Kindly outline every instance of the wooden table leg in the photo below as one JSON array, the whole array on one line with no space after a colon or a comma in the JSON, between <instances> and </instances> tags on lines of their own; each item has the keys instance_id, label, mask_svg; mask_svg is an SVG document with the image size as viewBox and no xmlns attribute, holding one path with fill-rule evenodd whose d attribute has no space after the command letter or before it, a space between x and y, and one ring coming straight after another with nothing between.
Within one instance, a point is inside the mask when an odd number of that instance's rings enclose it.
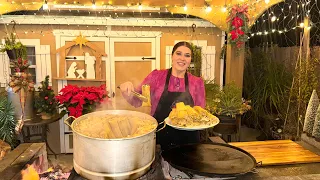
<instances>
[{"instance_id":1,"label":"wooden table leg","mask_svg":"<svg viewBox=\"0 0 320 180\"><path fill-rule=\"evenodd\" d=\"M241 132L241 115L237 115L236 118L236 125L237 131L235 135L236 139L236 141L240 142Z\"/></svg>"},{"instance_id":2,"label":"wooden table leg","mask_svg":"<svg viewBox=\"0 0 320 180\"><path fill-rule=\"evenodd\" d=\"M48 143L47 138L47 131L48 127L49 126L46 125L42 126L42 139L44 143L45 141L46 145L50 151L54 154L55 158L56 159L57 159L57 155L51 148Z\"/></svg>"}]
</instances>

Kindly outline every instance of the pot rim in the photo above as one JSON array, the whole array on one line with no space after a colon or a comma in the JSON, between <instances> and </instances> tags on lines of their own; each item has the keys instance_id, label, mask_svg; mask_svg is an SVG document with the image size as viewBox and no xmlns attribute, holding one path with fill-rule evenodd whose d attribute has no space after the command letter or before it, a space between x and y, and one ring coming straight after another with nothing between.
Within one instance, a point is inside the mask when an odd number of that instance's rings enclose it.
<instances>
[{"instance_id":1,"label":"pot rim","mask_svg":"<svg viewBox=\"0 0 320 180\"><path fill-rule=\"evenodd\" d=\"M146 136L152 133L156 133L155 132L158 126L158 124L157 120L153 117L145 113L140 112L136 111L126 110L100 110L102 111L97 111L83 115L77 118L70 116L65 120L65 124L67 124L71 129L73 133L77 133L76 134L89 139L93 139L105 141L119 141L136 139L141 137ZM116 114L114 115L121 114L126 115L135 114L140 116L144 116L150 118L150 120L153 120L157 125L156 127L149 132L145 134L140 135L135 137L121 138L108 139L100 138L96 138L88 136L83 134L78 131L74 130L74 127L75 123L84 119L93 114L100 114L104 115L111 114ZM72 122L71 125L67 122L70 117L75 118Z\"/></svg>"}]
</instances>

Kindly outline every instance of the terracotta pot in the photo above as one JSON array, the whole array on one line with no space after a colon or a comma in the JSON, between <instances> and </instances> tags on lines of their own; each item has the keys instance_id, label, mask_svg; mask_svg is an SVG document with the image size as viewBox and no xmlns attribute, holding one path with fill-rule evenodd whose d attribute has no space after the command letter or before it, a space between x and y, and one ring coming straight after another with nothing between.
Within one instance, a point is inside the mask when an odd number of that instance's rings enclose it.
<instances>
[{"instance_id":1,"label":"terracotta pot","mask_svg":"<svg viewBox=\"0 0 320 180\"><path fill-rule=\"evenodd\" d=\"M224 115L217 115L218 119L219 117L220 123L216 126L214 127L214 131L222 134L233 134L237 131L236 122L236 118L234 117L232 117Z\"/></svg>"},{"instance_id":2,"label":"terracotta pot","mask_svg":"<svg viewBox=\"0 0 320 180\"><path fill-rule=\"evenodd\" d=\"M52 115L52 114L47 113L43 112L39 114L41 114L41 119L45 120L50 119L51 119Z\"/></svg>"},{"instance_id":3,"label":"terracotta pot","mask_svg":"<svg viewBox=\"0 0 320 180\"><path fill-rule=\"evenodd\" d=\"M314 137L314 139L318 142L320 142L320 137Z\"/></svg>"}]
</instances>

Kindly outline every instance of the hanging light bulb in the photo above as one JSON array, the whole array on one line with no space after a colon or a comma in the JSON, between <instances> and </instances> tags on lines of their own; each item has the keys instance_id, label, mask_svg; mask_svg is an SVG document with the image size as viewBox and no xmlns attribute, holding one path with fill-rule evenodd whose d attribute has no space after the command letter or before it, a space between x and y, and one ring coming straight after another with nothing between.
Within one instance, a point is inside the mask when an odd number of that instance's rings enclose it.
<instances>
[{"instance_id":1,"label":"hanging light bulb","mask_svg":"<svg viewBox=\"0 0 320 180\"><path fill-rule=\"evenodd\" d=\"M96 9L96 7L95 0L92 0L92 9Z\"/></svg>"},{"instance_id":2,"label":"hanging light bulb","mask_svg":"<svg viewBox=\"0 0 320 180\"><path fill-rule=\"evenodd\" d=\"M42 7L44 9L42 10L47 10L48 8L47 0L45 0Z\"/></svg>"},{"instance_id":3,"label":"hanging light bulb","mask_svg":"<svg viewBox=\"0 0 320 180\"><path fill-rule=\"evenodd\" d=\"M299 27L300 25L300 28L304 28L304 23L300 23Z\"/></svg>"},{"instance_id":4,"label":"hanging light bulb","mask_svg":"<svg viewBox=\"0 0 320 180\"><path fill-rule=\"evenodd\" d=\"M187 5L184 6L184 11L187 11L188 7L187 9Z\"/></svg>"},{"instance_id":5,"label":"hanging light bulb","mask_svg":"<svg viewBox=\"0 0 320 180\"><path fill-rule=\"evenodd\" d=\"M212 7L206 2L205 1L206 7L205 11L208 13L212 11Z\"/></svg>"},{"instance_id":6,"label":"hanging light bulb","mask_svg":"<svg viewBox=\"0 0 320 180\"><path fill-rule=\"evenodd\" d=\"M265 2L267 5L270 1L271 0L265 0Z\"/></svg>"},{"instance_id":7,"label":"hanging light bulb","mask_svg":"<svg viewBox=\"0 0 320 180\"><path fill-rule=\"evenodd\" d=\"M142 4L140 2L138 7L141 12L142 9Z\"/></svg>"},{"instance_id":8,"label":"hanging light bulb","mask_svg":"<svg viewBox=\"0 0 320 180\"><path fill-rule=\"evenodd\" d=\"M225 6L222 7L222 12L226 12L227 11L227 7Z\"/></svg>"}]
</instances>

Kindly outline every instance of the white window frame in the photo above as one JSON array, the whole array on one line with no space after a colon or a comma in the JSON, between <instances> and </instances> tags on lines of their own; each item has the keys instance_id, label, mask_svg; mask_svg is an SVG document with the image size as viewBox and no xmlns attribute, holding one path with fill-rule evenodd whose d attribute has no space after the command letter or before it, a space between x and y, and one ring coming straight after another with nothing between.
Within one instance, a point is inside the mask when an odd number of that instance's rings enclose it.
<instances>
[{"instance_id":1,"label":"white window frame","mask_svg":"<svg viewBox=\"0 0 320 180\"><path fill-rule=\"evenodd\" d=\"M45 76L48 75L50 76L50 85L52 85L51 80L51 60L49 65L48 63L46 67L48 69L48 73L42 72L41 71L40 67L39 67L42 62L41 61L41 54L42 56L41 48L40 39L20 39L19 41L24 45L30 47L34 47L35 49L35 55L36 65L30 65L29 68L33 68L35 69L36 81L35 88L37 91L37 88L40 84L41 81L44 81ZM49 53L48 55L50 55Z\"/></svg>"}]
</instances>

